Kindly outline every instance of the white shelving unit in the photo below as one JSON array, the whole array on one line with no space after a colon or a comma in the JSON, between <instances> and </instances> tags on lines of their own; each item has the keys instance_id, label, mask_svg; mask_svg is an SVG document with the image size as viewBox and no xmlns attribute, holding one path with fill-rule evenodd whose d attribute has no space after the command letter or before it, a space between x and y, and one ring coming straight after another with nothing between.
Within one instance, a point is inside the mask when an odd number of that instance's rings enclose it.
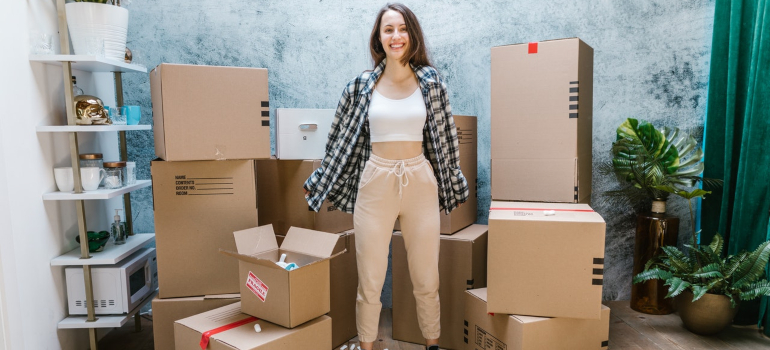
<instances>
[{"instance_id":1,"label":"white shelving unit","mask_svg":"<svg viewBox=\"0 0 770 350\"><path fill-rule=\"evenodd\" d=\"M72 62L72 69L93 72L132 72L147 73L147 68L143 66L128 63L103 57L83 55L29 55L29 61L38 62L49 64L62 66L62 62Z\"/></svg>"},{"instance_id":2,"label":"white shelving unit","mask_svg":"<svg viewBox=\"0 0 770 350\"><path fill-rule=\"evenodd\" d=\"M72 201L76 209L80 242L80 247L51 260L51 266L82 266L85 287L87 315L68 316L57 325L59 329L88 329L91 350L98 350L96 329L120 327L134 317L137 330L141 330L141 323L138 314L139 310L157 294L156 292L146 298L132 311L123 315L96 315L94 307L93 282L91 272L92 265L115 264L155 240L155 234L145 234L133 235L130 192L151 185L151 180L138 180L136 184L113 190L82 191L80 179L78 132L117 132L120 140L120 160L127 161L126 131L143 130L151 130L150 125L119 125L85 126L77 125L72 79L72 70L95 72L113 72L116 97L115 107L123 106L122 73L147 73L146 67L104 57L81 55L70 55L70 42L66 19L65 0L55 0L59 20L58 27L62 55L29 55L31 64L38 63L61 67L64 89L64 97L67 120L67 125L41 126L36 127L37 132L61 132L69 134L69 148L75 186L73 193L54 192L43 194L43 200L59 200ZM107 199L123 195L125 223L129 234L126 244L120 246L108 245L103 252L89 253L87 238L85 200Z\"/></svg>"},{"instance_id":3,"label":"white shelving unit","mask_svg":"<svg viewBox=\"0 0 770 350\"><path fill-rule=\"evenodd\" d=\"M151 186L151 180L137 180L135 184L116 189L99 189L91 191L84 191L83 193L65 192L56 191L43 194L43 200L103 200L113 198L130 192L142 188Z\"/></svg>"},{"instance_id":4,"label":"white shelving unit","mask_svg":"<svg viewBox=\"0 0 770 350\"><path fill-rule=\"evenodd\" d=\"M37 132L60 132L64 133L69 132L98 132L121 131L153 130L152 129L151 125L95 125L73 126L65 125L67 126L52 126L43 125L35 127Z\"/></svg>"},{"instance_id":5,"label":"white shelving unit","mask_svg":"<svg viewBox=\"0 0 770 350\"><path fill-rule=\"evenodd\" d=\"M117 245L111 242L105 245L104 251L98 252L91 252L91 259L81 259L80 248L74 249L62 255L51 260L51 266L70 266L93 265L108 265L115 264L139 250L148 244L155 241L155 233L147 233L145 234L136 234L128 238L125 244Z\"/></svg>"},{"instance_id":6,"label":"white shelving unit","mask_svg":"<svg viewBox=\"0 0 770 350\"><path fill-rule=\"evenodd\" d=\"M58 323L58 329L108 328L117 328L122 326L130 320L130 318L137 314L145 304L153 299L157 295L157 291L156 291L143 300L137 307L127 314L121 315L98 315L96 321L88 321L86 316L69 316Z\"/></svg>"}]
</instances>

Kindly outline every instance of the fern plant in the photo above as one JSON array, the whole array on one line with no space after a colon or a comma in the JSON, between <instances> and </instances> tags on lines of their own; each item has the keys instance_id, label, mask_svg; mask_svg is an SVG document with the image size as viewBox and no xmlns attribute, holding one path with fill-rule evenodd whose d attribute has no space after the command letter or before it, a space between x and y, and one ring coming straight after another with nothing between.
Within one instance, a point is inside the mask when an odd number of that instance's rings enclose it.
<instances>
[{"instance_id":1,"label":"fern plant","mask_svg":"<svg viewBox=\"0 0 770 350\"><path fill-rule=\"evenodd\" d=\"M770 257L770 241L764 242L752 252L744 251L736 255L732 255L722 258L722 253L724 242L720 234L716 234L709 245L685 245L688 249L687 254L672 246L661 246L662 252L646 263L645 270L634 277L633 283L640 283L650 280L656 279L665 281L664 285L670 287L666 298L676 297L686 290L690 290L693 294L693 302L699 300L705 293L726 295L734 308L739 300L752 300L762 296L770 296L770 282L764 278L764 272Z\"/></svg>"}]
</instances>

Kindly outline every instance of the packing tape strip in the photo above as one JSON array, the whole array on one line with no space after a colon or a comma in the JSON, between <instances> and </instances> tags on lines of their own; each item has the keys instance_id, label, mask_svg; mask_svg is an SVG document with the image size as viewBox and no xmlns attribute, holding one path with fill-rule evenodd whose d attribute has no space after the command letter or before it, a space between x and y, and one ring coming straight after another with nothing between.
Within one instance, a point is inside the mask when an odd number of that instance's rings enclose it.
<instances>
[{"instance_id":1,"label":"packing tape strip","mask_svg":"<svg viewBox=\"0 0 770 350\"><path fill-rule=\"evenodd\" d=\"M200 344L199 344L202 350L206 350L209 343L210 336L235 328L247 324L251 322L259 320L258 318L252 316L245 319L228 324L203 333L201 339Z\"/></svg>"},{"instance_id":2,"label":"packing tape strip","mask_svg":"<svg viewBox=\"0 0 770 350\"><path fill-rule=\"evenodd\" d=\"M545 211L549 210L556 211L580 212L595 212L594 210L584 209L561 209L539 208L496 208L492 207L494 208L490 208L490 211L495 210L509 210L530 211Z\"/></svg>"}]
</instances>

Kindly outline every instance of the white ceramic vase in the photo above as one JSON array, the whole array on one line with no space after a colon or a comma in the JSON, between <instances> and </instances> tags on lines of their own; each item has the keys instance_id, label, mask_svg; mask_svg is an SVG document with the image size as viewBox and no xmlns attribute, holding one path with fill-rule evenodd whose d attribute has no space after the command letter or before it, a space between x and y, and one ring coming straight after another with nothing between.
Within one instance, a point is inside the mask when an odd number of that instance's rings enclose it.
<instances>
[{"instance_id":1,"label":"white ceramic vase","mask_svg":"<svg viewBox=\"0 0 770 350\"><path fill-rule=\"evenodd\" d=\"M86 2L73 2L65 4L68 27L74 50L76 55L100 55L102 51L106 58L124 61L129 13L127 9L112 5Z\"/></svg>"}]
</instances>

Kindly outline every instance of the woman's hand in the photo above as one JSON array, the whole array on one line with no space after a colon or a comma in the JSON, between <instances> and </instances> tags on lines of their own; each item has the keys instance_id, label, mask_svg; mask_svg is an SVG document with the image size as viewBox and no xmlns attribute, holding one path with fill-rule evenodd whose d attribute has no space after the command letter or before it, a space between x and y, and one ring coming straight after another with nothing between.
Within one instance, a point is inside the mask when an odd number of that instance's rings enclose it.
<instances>
[{"instance_id":1,"label":"woman's hand","mask_svg":"<svg viewBox=\"0 0 770 350\"><path fill-rule=\"evenodd\" d=\"M308 198L310 193L308 190L303 187L304 195L305 198Z\"/></svg>"}]
</instances>

